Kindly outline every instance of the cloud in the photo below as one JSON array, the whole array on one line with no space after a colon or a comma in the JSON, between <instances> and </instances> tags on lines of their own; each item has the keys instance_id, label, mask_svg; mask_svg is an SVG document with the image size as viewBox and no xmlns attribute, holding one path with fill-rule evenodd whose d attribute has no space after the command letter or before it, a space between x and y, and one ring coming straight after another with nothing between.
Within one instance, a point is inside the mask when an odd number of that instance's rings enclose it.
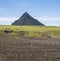
<instances>
[{"instance_id":1,"label":"cloud","mask_svg":"<svg viewBox=\"0 0 60 61\"><path fill-rule=\"evenodd\" d=\"M9 9L5 8L0 8L0 11L7 11Z\"/></svg>"},{"instance_id":2,"label":"cloud","mask_svg":"<svg viewBox=\"0 0 60 61\"><path fill-rule=\"evenodd\" d=\"M40 20L49 20L47 21L51 20L55 21L56 20L60 20L60 17L52 17L45 16L37 18Z\"/></svg>"},{"instance_id":3,"label":"cloud","mask_svg":"<svg viewBox=\"0 0 60 61\"><path fill-rule=\"evenodd\" d=\"M0 7L0 11L3 11L5 9L1 8Z\"/></svg>"},{"instance_id":4,"label":"cloud","mask_svg":"<svg viewBox=\"0 0 60 61\"><path fill-rule=\"evenodd\" d=\"M24 3L20 3L19 6L24 7L28 6L28 4Z\"/></svg>"},{"instance_id":5,"label":"cloud","mask_svg":"<svg viewBox=\"0 0 60 61\"><path fill-rule=\"evenodd\" d=\"M60 26L60 17L52 17L45 16L41 17L36 18L41 22L48 26Z\"/></svg>"},{"instance_id":6,"label":"cloud","mask_svg":"<svg viewBox=\"0 0 60 61\"><path fill-rule=\"evenodd\" d=\"M0 24L3 25L9 25L17 19L16 17L0 17Z\"/></svg>"}]
</instances>

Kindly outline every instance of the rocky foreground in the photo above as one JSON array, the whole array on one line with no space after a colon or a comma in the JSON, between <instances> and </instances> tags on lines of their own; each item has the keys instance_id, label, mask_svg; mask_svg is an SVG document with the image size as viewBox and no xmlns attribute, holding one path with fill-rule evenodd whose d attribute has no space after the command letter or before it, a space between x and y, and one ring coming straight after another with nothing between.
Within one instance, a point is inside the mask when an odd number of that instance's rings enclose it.
<instances>
[{"instance_id":1,"label":"rocky foreground","mask_svg":"<svg viewBox=\"0 0 60 61\"><path fill-rule=\"evenodd\" d=\"M6 35L0 35L0 61L60 61L60 38L51 38L47 39L43 38L38 39L34 38L26 38L14 37Z\"/></svg>"}]
</instances>

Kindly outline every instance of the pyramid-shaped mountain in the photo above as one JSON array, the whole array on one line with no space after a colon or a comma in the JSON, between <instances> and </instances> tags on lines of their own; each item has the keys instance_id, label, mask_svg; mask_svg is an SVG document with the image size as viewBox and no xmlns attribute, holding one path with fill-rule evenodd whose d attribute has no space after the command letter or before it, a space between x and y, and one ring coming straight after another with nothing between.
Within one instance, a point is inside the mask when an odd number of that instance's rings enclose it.
<instances>
[{"instance_id":1,"label":"pyramid-shaped mountain","mask_svg":"<svg viewBox=\"0 0 60 61\"><path fill-rule=\"evenodd\" d=\"M41 23L37 20L32 17L26 12L19 18L19 19L12 23L12 25L38 25L43 26L45 25Z\"/></svg>"}]
</instances>

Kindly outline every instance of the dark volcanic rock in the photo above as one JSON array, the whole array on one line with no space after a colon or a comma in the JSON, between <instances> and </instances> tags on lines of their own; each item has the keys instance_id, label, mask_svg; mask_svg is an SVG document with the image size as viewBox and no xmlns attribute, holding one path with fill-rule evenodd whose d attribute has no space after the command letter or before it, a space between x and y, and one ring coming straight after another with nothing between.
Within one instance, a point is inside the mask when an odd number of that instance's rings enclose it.
<instances>
[{"instance_id":1,"label":"dark volcanic rock","mask_svg":"<svg viewBox=\"0 0 60 61\"><path fill-rule=\"evenodd\" d=\"M12 25L38 25L43 26L45 25L41 23L36 19L35 19L32 17L26 12L19 18L19 19L12 23Z\"/></svg>"}]
</instances>

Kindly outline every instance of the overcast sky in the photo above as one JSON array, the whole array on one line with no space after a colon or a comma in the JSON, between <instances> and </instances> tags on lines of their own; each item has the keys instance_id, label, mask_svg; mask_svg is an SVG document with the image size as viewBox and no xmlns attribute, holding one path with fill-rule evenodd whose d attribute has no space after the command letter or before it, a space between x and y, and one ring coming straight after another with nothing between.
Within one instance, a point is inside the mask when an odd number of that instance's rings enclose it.
<instances>
[{"instance_id":1,"label":"overcast sky","mask_svg":"<svg viewBox=\"0 0 60 61\"><path fill-rule=\"evenodd\" d=\"M0 0L0 24L3 25L9 25L13 22L19 18L20 18L20 17L24 12L28 12L31 16L37 19L44 24L50 26L60 26L60 0Z\"/></svg>"}]
</instances>

